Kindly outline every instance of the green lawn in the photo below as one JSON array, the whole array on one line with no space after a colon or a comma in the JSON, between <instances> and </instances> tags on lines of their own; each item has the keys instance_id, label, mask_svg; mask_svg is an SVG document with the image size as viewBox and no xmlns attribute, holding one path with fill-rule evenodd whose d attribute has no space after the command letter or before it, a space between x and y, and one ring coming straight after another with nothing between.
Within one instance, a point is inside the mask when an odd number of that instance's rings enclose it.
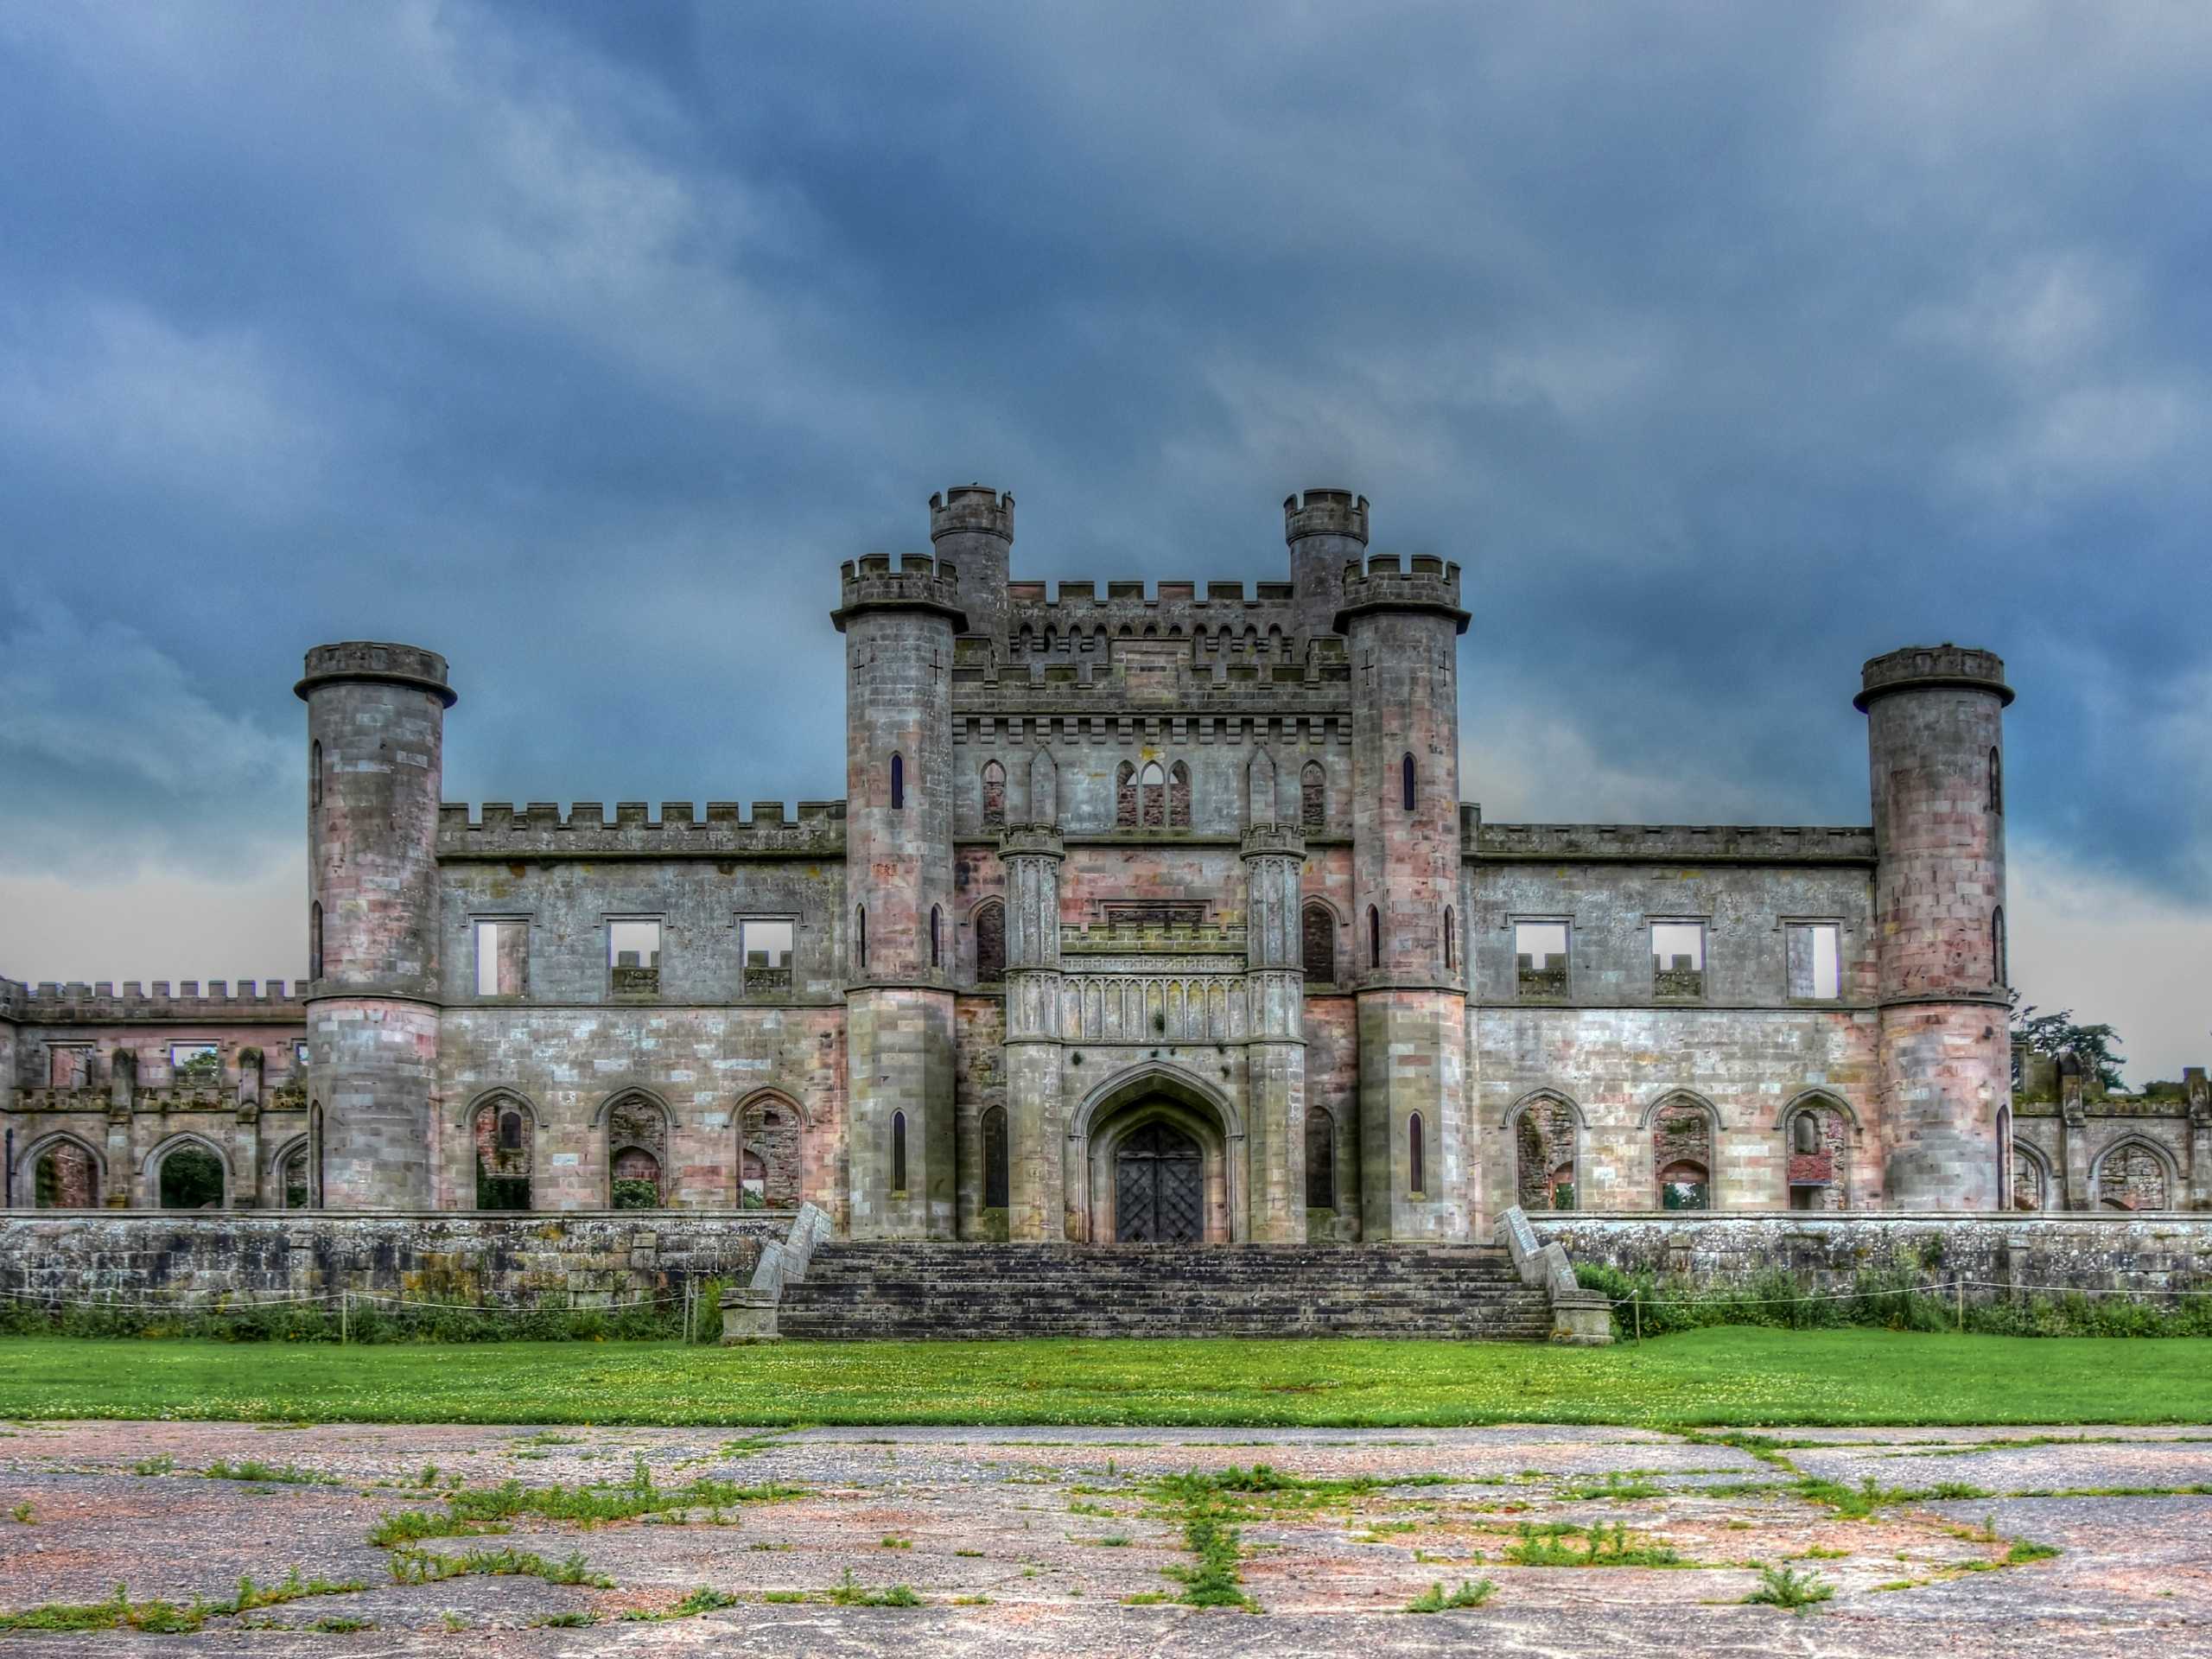
<instances>
[{"instance_id":1,"label":"green lawn","mask_svg":"<svg viewBox=\"0 0 2212 1659\"><path fill-rule=\"evenodd\" d=\"M1643 1425L2060 1424L2212 1421L2212 1365L2199 1342L1905 1334L1858 1329L1801 1332L1723 1326L1595 1351L1502 1344L1350 1340L795 1344L732 1350L656 1344L526 1343L356 1346L34 1338L0 1339L0 1414L17 1419L89 1417L550 1424L1050 1424L1198 1426L1444 1426L1523 1421Z\"/></svg>"}]
</instances>

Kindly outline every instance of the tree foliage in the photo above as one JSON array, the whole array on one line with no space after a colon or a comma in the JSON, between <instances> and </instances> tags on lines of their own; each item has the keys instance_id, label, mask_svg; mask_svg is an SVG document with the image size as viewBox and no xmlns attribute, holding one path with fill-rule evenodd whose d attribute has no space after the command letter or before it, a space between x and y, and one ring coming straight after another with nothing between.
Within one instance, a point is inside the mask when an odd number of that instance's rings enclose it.
<instances>
[{"instance_id":1,"label":"tree foliage","mask_svg":"<svg viewBox=\"0 0 2212 1659\"><path fill-rule=\"evenodd\" d=\"M2113 1025L2076 1023L2072 1008L2045 1014L2034 1006L2021 1004L2017 990L2010 993L2011 1024L2014 1039L2036 1053L2055 1057L2069 1051L2078 1057L2087 1071L2091 1069L2107 1090L2117 1090L2124 1084L2120 1070L2126 1057L2118 1051L2122 1040ZM2015 1084L2019 1083L2016 1065Z\"/></svg>"}]
</instances>

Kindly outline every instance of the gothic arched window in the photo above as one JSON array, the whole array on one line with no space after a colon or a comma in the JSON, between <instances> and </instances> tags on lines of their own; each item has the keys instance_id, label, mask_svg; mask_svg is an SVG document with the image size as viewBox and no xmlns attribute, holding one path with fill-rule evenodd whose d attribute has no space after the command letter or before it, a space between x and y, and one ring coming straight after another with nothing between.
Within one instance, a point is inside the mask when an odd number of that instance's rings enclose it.
<instances>
[{"instance_id":1,"label":"gothic arched window","mask_svg":"<svg viewBox=\"0 0 2212 1659\"><path fill-rule=\"evenodd\" d=\"M1425 1193L1425 1147L1421 1114L1416 1110L1409 1115L1408 1126L1408 1190L1410 1194L1417 1196Z\"/></svg>"},{"instance_id":2,"label":"gothic arched window","mask_svg":"<svg viewBox=\"0 0 2212 1659\"><path fill-rule=\"evenodd\" d=\"M1456 950L1454 911L1451 906L1446 906L1443 918L1443 946L1444 965L1447 973L1454 971Z\"/></svg>"},{"instance_id":3,"label":"gothic arched window","mask_svg":"<svg viewBox=\"0 0 2212 1659\"><path fill-rule=\"evenodd\" d=\"M1380 931L1379 912L1376 906L1370 905L1368 914L1370 954L1370 968L1379 969L1381 965Z\"/></svg>"},{"instance_id":4,"label":"gothic arched window","mask_svg":"<svg viewBox=\"0 0 2212 1659\"><path fill-rule=\"evenodd\" d=\"M1319 902L1308 902L1303 908L1301 918L1301 951L1304 976L1309 981L1332 984L1336 977L1335 951L1336 934L1334 918L1327 906Z\"/></svg>"},{"instance_id":5,"label":"gothic arched window","mask_svg":"<svg viewBox=\"0 0 2212 1659\"><path fill-rule=\"evenodd\" d=\"M1135 766L1125 760L1116 767L1116 777L1115 822L1116 828L1135 828L1140 822Z\"/></svg>"},{"instance_id":6,"label":"gothic arched window","mask_svg":"<svg viewBox=\"0 0 2212 1659\"><path fill-rule=\"evenodd\" d=\"M1140 821L1143 828L1152 830L1164 828L1166 824L1166 772L1157 761L1147 762L1142 769L1139 784L1141 808Z\"/></svg>"},{"instance_id":7,"label":"gothic arched window","mask_svg":"<svg viewBox=\"0 0 2212 1659\"><path fill-rule=\"evenodd\" d=\"M1993 747L1989 751L1988 764L1988 810L1993 813L2000 813L2004 810L2002 767L2001 755L1999 749Z\"/></svg>"},{"instance_id":8,"label":"gothic arched window","mask_svg":"<svg viewBox=\"0 0 2212 1659\"><path fill-rule=\"evenodd\" d=\"M941 966L941 908L932 905L929 918L929 946L930 965L934 969Z\"/></svg>"},{"instance_id":9,"label":"gothic arched window","mask_svg":"<svg viewBox=\"0 0 2212 1659\"><path fill-rule=\"evenodd\" d=\"M1408 753L1403 756L1402 763L1402 809L1410 813L1415 810L1416 792L1416 774L1414 757Z\"/></svg>"},{"instance_id":10,"label":"gothic arched window","mask_svg":"<svg viewBox=\"0 0 2212 1659\"><path fill-rule=\"evenodd\" d=\"M1005 952L1005 906L1000 902L993 899L979 906L974 917L977 982L984 983L1001 982L1004 976Z\"/></svg>"},{"instance_id":11,"label":"gothic arched window","mask_svg":"<svg viewBox=\"0 0 2212 1659\"><path fill-rule=\"evenodd\" d=\"M1319 762L1309 762L1302 768L1300 782L1300 820L1302 828L1307 834L1318 834L1325 829L1325 772Z\"/></svg>"},{"instance_id":12,"label":"gothic arched window","mask_svg":"<svg viewBox=\"0 0 2212 1659\"><path fill-rule=\"evenodd\" d=\"M310 981L323 978L324 954L323 908L318 899L311 905L309 965L308 970Z\"/></svg>"},{"instance_id":13,"label":"gothic arched window","mask_svg":"<svg viewBox=\"0 0 2212 1659\"><path fill-rule=\"evenodd\" d=\"M982 772L982 823L987 828L1001 828L1006 823L1006 773L1003 765L994 760L986 763Z\"/></svg>"},{"instance_id":14,"label":"gothic arched window","mask_svg":"<svg viewBox=\"0 0 2212 1659\"><path fill-rule=\"evenodd\" d=\"M1010 1206L1010 1174L1007 1113L1002 1106L994 1106L984 1110L981 1122L984 1184L982 1208L1003 1210Z\"/></svg>"},{"instance_id":15,"label":"gothic arched window","mask_svg":"<svg viewBox=\"0 0 2212 1659\"><path fill-rule=\"evenodd\" d=\"M895 1192L905 1192L907 1184L907 1130L906 1117L902 1110L893 1113L891 1128L891 1188Z\"/></svg>"},{"instance_id":16,"label":"gothic arched window","mask_svg":"<svg viewBox=\"0 0 2212 1659\"><path fill-rule=\"evenodd\" d=\"M889 773L890 808L894 810L904 810L905 781L903 755L895 752L890 759Z\"/></svg>"},{"instance_id":17,"label":"gothic arched window","mask_svg":"<svg viewBox=\"0 0 2212 1659\"><path fill-rule=\"evenodd\" d=\"M1191 777L1187 765L1179 760L1173 765L1169 773L1167 808L1167 827L1174 829L1190 829L1192 822Z\"/></svg>"}]
</instances>

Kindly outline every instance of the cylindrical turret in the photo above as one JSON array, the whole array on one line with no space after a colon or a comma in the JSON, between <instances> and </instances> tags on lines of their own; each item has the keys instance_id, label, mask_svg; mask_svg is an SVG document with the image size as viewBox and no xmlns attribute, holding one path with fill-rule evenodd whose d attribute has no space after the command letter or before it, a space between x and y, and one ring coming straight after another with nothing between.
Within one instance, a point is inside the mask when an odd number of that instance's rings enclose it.
<instances>
[{"instance_id":1,"label":"cylindrical turret","mask_svg":"<svg viewBox=\"0 0 2212 1659\"><path fill-rule=\"evenodd\" d=\"M955 1226L952 887L953 794L950 692L955 636L966 627L957 597L957 569L950 562L909 555L897 571L887 556L874 556L844 565L841 607L832 620L846 638L848 658L847 920L849 958L847 1037L850 1098L849 1227L855 1236L951 1237Z\"/></svg>"},{"instance_id":2,"label":"cylindrical turret","mask_svg":"<svg viewBox=\"0 0 2212 1659\"><path fill-rule=\"evenodd\" d=\"M963 631L990 638L995 656L1005 656L1007 629L1007 588L1014 527L1014 497L977 484L950 488L930 499L931 531L934 556L957 569L958 601L967 618Z\"/></svg>"},{"instance_id":3,"label":"cylindrical turret","mask_svg":"<svg viewBox=\"0 0 2212 1659\"><path fill-rule=\"evenodd\" d=\"M2002 711L2014 697L1994 653L1948 645L1903 649L1867 661L1855 706L1868 715L1872 799L1877 855L1873 917L1878 955L1886 1201L1898 1209L1994 1209L2003 1192L1998 1114L2010 1096L2004 854Z\"/></svg>"},{"instance_id":4,"label":"cylindrical turret","mask_svg":"<svg viewBox=\"0 0 2212 1659\"><path fill-rule=\"evenodd\" d=\"M309 859L308 1092L323 1128L315 1154L320 1202L332 1208L404 1209L429 1207L438 1027L439 915L435 830L441 791L443 714L454 702L442 656L406 645L350 641L311 649L296 692L308 703Z\"/></svg>"},{"instance_id":5,"label":"cylindrical turret","mask_svg":"<svg viewBox=\"0 0 2212 1659\"><path fill-rule=\"evenodd\" d=\"M1436 558L1379 556L1345 569L1337 629L1348 638L1353 710L1353 945L1358 986L1363 1236L1370 1239L1465 1236L1470 1224L1465 1118L1464 918L1457 916L1460 850L1456 643L1469 619L1459 607L1459 567Z\"/></svg>"},{"instance_id":6,"label":"cylindrical turret","mask_svg":"<svg viewBox=\"0 0 2212 1659\"><path fill-rule=\"evenodd\" d=\"M1342 601L1342 578L1346 564L1359 562L1365 555L1370 530L1367 499L1339 489L1311 489L1286 498L1284 512L1302 655L1306 640L1332 634Z\"/></svg>"}]
</instances>

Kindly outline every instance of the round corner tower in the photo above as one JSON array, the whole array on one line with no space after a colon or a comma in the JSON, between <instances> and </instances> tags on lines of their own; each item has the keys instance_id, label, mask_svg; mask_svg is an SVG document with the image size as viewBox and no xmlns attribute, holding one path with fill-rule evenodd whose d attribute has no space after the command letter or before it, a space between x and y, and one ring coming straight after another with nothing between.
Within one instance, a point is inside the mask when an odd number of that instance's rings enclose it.
<instances>
[{"instance_id":1,"label":"round corner tower","mask_svg":"<svg viewBox=\"0 0 2212 1659\"><path fill-rule=\"evenodd\" d=\"M1993 652L1947 645L1904 648L1867 661L1854 705L1868 715L1872 802L1877 857L1873 909L1879 970L1881 1071L1886 1202L1897 1210L1988 1210L1999 1207L2003 1190L1999 1114L2010 1102L2010 1052L2008 1033L2002 715L2014 695Z\"/></svg>"},{"instance_id":2,"label":"round corner tower","mask_svg":"<svg viewBox=\"0 0 2212 1659\"><path fill-rule=\"evenodd\" d=\"M1470 618L1459 607L1460 567L1435 557L1380 556L1344 567L1336 628L1348 639L1353 704L1353 947L1357 969L1363 1235L1368 1239L1464 1238L1472 1224L1466 1186L1465 918L1459 916L1459 844L1457 642Z\"/></svg>"},{"instance_id":3,"label":"round corner tower","mask_svg":"<svg viewBox=\"0 0 2212 1659\"><path fill-rule=\"evenodd\" d=\"M950 693L955 636L966 631L957 567L951 559L908 555L898 568L880 554L843 565L840 607L831 620L846 638L848 706L846 930L848 947L849 1231L855 1237L951 1238L956 1230L953 815Z\"/></svg>"},{"instance_id":4,"label":"round corner tower","mask_svg":"<svg viewBox=\"0 0 2212 1659\"><path fill-rule=\"evenodd\" d=\"M989 638L995 656L1004 657L1007 626L1007 593L1015 502L1012 493L973 483L950 488L930 498L931 534L934 555L957 569L958 601L966 618L958 629Z\"/></svg>"},{"instance_id":5,"label":"round corner tower","mask_svg":"<svg viewBox=\"0 0 2212 1659\"><path fill-rule=\"evenodd\" d=\"M455 701L444 658L417 646L348 641L310 649L296 693L308 704L310 871L308 1028L312 1200L332 1209L393 1210L429 1208L433 1102L438 1051L439 909L435 836L442 781L443 715Z\"/></svg>"},{"instance_id":6,"label":"round corner tower","mask_svg":"<svg viewBox=\"0 0 2212 1659\"><path fill-rule=\"evenodd\" d=\"M1285 528L1301 643L1335 632L1337 612L1342 607L1343 575L1346 566L1363 558L1369 540L1369 505L1366 498L1342 489L1318 488L1291 495L1284 502Z\"/></svg>"}]
</instances>

